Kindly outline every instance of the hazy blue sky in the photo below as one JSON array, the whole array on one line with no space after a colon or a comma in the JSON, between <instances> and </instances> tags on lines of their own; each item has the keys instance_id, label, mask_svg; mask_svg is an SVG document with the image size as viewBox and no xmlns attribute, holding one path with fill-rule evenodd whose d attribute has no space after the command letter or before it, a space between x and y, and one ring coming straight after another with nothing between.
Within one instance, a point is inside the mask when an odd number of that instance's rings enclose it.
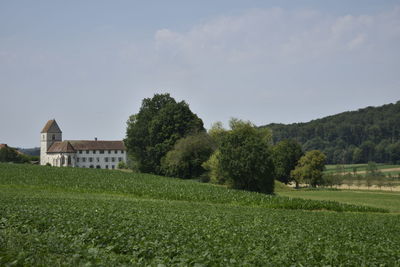
<instances>
[{"instance_id":1,"label":"hazy blue sky","mask_svg":"<svg viewBox=\"0 0 400 267\"><path fill-rule=\"evenodd\" d=\"M125 135L126 121L130 115L138 112L142 99L157 93L168 92L178 100L185 100L208 128L215 120L227 123L230 117L245 119L260 125L276 122L285 123L307 121L324 116L371 105L375 106L400 100L400 1L369 0L301 1L234 0L192 1L98 1L83 0L75 1L36 1L0 0L0 143L25 147L39 146L40 131L48 119L55 118L61 127L64 139L91 139L95 137L106 140L122 139Z\"/></svg>"}]
</instances>

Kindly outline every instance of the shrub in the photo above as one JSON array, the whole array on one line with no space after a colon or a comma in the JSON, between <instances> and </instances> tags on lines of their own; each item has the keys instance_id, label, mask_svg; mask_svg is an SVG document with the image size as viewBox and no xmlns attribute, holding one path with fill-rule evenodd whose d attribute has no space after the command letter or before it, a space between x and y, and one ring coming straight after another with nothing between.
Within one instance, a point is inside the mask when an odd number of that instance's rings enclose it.
<instances>
[{"instance_id":1,"label":"shrub","mask_svg":"<svg viewBox=\"0 0 400 267\"><path fill-rule=\"evenodd\" d=\"M117 166L118 169L127 169L128 168L127 164L123 161L120 161Z\"/></svg>"}]
</instances>

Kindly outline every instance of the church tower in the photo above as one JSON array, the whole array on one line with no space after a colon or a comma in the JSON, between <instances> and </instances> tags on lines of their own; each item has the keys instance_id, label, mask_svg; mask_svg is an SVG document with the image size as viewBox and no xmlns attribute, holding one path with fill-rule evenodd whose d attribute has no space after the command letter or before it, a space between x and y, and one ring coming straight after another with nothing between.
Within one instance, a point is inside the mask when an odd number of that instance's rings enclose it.
<instances>
[{"instance_id":1,"label":"church tower","mask_svg":"<svg viewBox=\"0 0 400 267\"><path fill-rule=\"evenodd\" d=\"M55 119L48 121L41 132L41 137L40 158L40 164L44 166L47 162L46 156L49 148L54 142L58 141L62 141L62 132L55 120Z\"/></svg>"}]
</instances>

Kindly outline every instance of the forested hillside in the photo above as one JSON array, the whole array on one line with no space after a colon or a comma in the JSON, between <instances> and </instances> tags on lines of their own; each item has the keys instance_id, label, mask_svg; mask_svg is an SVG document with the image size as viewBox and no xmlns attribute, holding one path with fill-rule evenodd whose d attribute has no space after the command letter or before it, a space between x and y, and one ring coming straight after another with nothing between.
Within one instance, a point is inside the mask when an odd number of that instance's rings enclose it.
<instances>
[{"instance_id":1,"label":"forested hillside","mask_svg":"<svg viewBox=\"0 0 400 267\"><path fill-rule=\"evenodd\" d=\"M40 147L36 147L32 148L15 148L22 153L27 154L25 155L36 156L40 156Z\"/></svg>"},{"instance_id":2,"label":"forested hillside","mask_svg":"<svg viewBox=\"0 0 400 267\"><path fill-rule=\"evenodd\" d=\"M305 151L316 149L323 151L327 156L328 163L364 163L370 161L381 162L400 163L400 100L397 103L384 105L379 107L369 107L349 112L345 112L335 115L315 120L305 123L296 123L287 125L283 124L271 124L263 126L271 129L273 134L274 143L285 139L294 139L301 143Z\"/></svg>"}]
</instances>

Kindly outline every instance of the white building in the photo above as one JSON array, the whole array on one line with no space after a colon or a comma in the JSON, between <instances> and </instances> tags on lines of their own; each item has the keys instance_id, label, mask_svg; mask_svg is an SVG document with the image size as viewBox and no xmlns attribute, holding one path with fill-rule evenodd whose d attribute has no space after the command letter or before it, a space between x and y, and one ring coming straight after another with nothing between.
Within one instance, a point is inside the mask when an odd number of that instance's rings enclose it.
<instances>
[{"instance_id":1,"label":"white building","mask_svg":"<svg viewBox=\"0 0 400 267\"><path fill-rule=\"evenodd\" d=\"M62 132L54 119L48 121L41 132L41 140L40 163L42 165L49 164L53 166L65 166L89 168L116 169L120 161L126 162L127 157L126 148L123 141L98 141L96 137L95 140L62 140Z\"/></svg>"}]
</instances>

